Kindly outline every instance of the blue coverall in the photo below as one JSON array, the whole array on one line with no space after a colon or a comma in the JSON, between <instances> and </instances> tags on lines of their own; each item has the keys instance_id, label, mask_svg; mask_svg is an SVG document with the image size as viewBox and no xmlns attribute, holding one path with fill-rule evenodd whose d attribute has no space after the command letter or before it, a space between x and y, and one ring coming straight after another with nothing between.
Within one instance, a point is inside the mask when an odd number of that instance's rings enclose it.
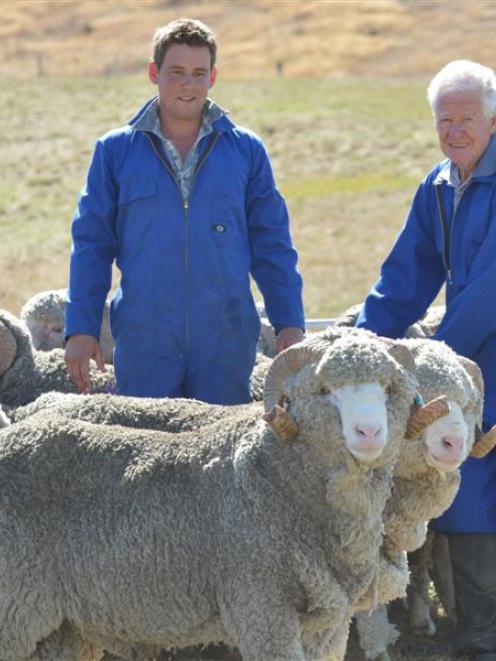
<instances>
[{"instance_id":1,"label":"blue coverall","mask_svg":"<svg viewBox=\"0 0 496 661\"><path fill-rule=\"evenodd\" d=\"M115 342L114 363L118 392L123 395L189 397L213 403L235 404L249 401L249 377L255 360L255 348L260 326L250 287L250 273L263 296L268 318L276 330L290 326L304 328L301 278L296 268L297 256L291 242L286 204L276 187L266 149L253 132L237 126L225 115L213 122L213 132L199 142L200 155L189 199L184 200L158 137L150 132L134 130L133 125L150 104L146 104L128 125L108 133L98 141L72 225L73 237L65 335L88 334L98 338L103 306L111 284L111 270L114 259L121 273L121 282L111 302L111 329Z\"/></svg>"}]
</instances>

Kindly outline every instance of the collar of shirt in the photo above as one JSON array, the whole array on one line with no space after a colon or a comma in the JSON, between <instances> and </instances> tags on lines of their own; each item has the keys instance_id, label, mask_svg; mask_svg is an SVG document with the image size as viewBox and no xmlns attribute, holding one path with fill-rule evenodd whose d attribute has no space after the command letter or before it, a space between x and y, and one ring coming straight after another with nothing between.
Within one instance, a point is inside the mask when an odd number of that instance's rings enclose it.
<instances>
[{"instance_id":1,"label":"collar of shirt","mask_svg":"<svg viewBox=\"0 0 496 661\"><path fill-rule=\"evenodd\" d=\"M163 140L168 138L161 132L159 109L159 99L157 95L149 105L141 116L133 126L137 130L148 131L154 133ZM195 144L203 137L211 132L213 123L227 112L210 99L207 99L203 108L202 121L197 139Z\"/></svg>"},{"instance_id":2,"label":"collar of shirt","mask_svg":"<svg viewBox=\"0 0 496 661\"><path fill-rule=\"evenodd\" d=\"M162 133L160 122L159 105L159 100L157 96L145 110L134 126L136 130L152 132L160 138L166 155L169 161L181 191L182 198L186 201L189 197L196 167L199 158L198 145L201 139L213 132L213 123L227 113L208 98L205 102L200 129L194 143L183 160L177 149L170 139Z\"/></svg>"},{"instance_id":3,"label":"collar of shirt","mask_svg":"<svg viewBox=\"0 0 496 661\"><path fill-rule=\"evenodd\" d=\"M444 181L449 185L459 190L463 191L474 178L481 177L490 176L496 173L496 135L492 135L485 151L479 160L473 172L464 182L460 182L459 172L458 168L454 162L447 160L443 163L434 183L440 183Z\"/></svg>"}]
</instances>

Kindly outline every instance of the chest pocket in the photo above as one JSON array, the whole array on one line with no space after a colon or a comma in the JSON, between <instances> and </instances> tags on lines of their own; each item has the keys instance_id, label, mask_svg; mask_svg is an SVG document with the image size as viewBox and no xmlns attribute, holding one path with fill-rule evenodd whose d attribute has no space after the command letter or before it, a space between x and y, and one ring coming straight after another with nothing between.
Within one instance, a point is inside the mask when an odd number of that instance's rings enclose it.
<instances>
[{"instance_id":1,"label":"chest pocket","mask_svg":"<svg viewBox=\"0 0 496 661\"><path fill-rule=\"evenodd\" d=\"M157 231L157 219L159 215L157 195L158 191L156 182L152 180L141 179L127 182L119 187L117 218L117 225L116 229L122 255L130 255L138 253L145 248L150 247L156 239Z\"/></svg>"},{"instance_id":2,"label":"chest pocket","mask_svg":"<svg viewBox=\"0 0 496 661\"><path fill-rule=\"evenodd\" d=\"M132 180L122 183L119 188L118 201L119 207L134 203L140 200L144 200L157 197L157 186L155 180L143 179L141 180Z\"/></svg>"}]
</instances>

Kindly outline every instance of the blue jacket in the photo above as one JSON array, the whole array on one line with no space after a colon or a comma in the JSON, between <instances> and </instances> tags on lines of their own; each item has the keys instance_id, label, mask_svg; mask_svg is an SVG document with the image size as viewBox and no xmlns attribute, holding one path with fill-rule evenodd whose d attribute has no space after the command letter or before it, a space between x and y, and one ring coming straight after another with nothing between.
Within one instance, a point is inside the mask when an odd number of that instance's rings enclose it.
<instances>
[{"instance_id":1,"label":"blue jacket","mask_svg":"<svg viewBox=\"0 0 496 661\"><path fill-rule=\"evenodd\" d=\"M185 203L157 135L132 128L147 107L147 103L129 125L105 134L97 143L87 178L72 225L73 244L66 318L66 336L81 333L98 337L104 302L111 285L111 270L114 259L122 277L111 304L111 326L116 345L114 359L118 389L123 394L158 396L185 396L227 403L246 401L260 325L250 289L251 273L263 296L268 317L276 330L288 326L304 327L300 276L296 269L297 256L291 242L286 205L275 184L267 153L258 136L234 124L225 115L213 123L213 132L199 143L200 156L189 200Z\"/></svg>"},{"instance_id":2,"label":"blue jacket","mask_svg":"<svg viewBox=\"0 0 496 661\"><path fill-rule=\"evenodd\" d=\"M485 384L484 429L496 424L496 139L493 135L473 174L473 180L467 188L453 217L454 188L447 184L450 161L443 161L430 172L421 184L416 194L405 224L390 254L382 266L381 276L370 291L356 325L390 337L403 337L408 327L423 315L445 283L446 287L446 313L434 338L445 342L457 352L477 362L483 373ZM444 515L434 522L433 527L443 532L496 532L496 451L481 460L469 458L462 467L462 485L453 504ZM438 186L448 226L442 227L435 191Z\"/></svg>"}]
</instances>

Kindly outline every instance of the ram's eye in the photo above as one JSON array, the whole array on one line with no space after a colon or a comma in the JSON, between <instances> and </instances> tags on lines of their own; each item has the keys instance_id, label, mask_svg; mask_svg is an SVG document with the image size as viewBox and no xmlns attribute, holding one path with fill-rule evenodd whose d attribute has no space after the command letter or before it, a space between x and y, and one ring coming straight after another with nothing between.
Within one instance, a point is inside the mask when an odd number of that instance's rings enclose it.
<instances>
[{"instance_id":1,"label":"ram's eye","mask_svg":"<svg viewBox=\"0 0 496 661\"><path fill-rule=\"evenodd\" d=\"M326 386L322 385L320 388L320 391L319 391L321 395L326 395L330 393L330 389Z\"/></svg>"}]
</instances>

